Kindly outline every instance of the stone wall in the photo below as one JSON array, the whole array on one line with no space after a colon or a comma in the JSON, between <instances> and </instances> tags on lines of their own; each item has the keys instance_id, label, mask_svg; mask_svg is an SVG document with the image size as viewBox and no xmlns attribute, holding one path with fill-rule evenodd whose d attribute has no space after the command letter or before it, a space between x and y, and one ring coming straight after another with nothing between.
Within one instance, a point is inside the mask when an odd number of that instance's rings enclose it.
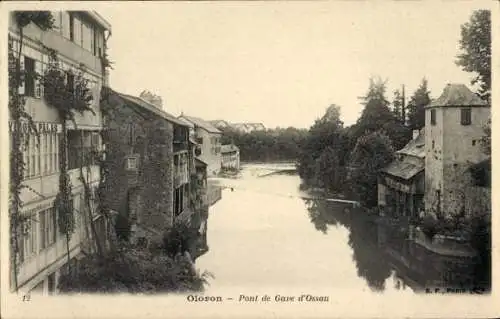
<instances>
[{"instance_id":1,"label":"stone wall","mask_svg":"<svg viewBox=\"0 0 500 319\"><path fill-rule=\"evenodd\" d=\"M173 216L172 189L173 182L172 167L173 160L172 145L173 128L172 124L156 116L151 117L149 113L140 114L121 103L115 105L112 118L108 124L106 147L107 151L106 158L106 165L110 172L106 184L107 193L105 199L110 209L117 211L122 215L133 220L135 215L138 223L160 233L172 225ZM135 156L138 160L138 170L126 170L126 156Z\"/></svg>"}]
</instances>

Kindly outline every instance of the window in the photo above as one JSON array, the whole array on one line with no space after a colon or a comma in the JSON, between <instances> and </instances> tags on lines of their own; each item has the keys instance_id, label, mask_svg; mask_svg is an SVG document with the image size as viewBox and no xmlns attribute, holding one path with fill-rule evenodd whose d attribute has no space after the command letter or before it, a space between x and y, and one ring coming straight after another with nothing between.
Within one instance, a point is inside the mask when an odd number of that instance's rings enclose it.
<instances>
[{"instance_id":1,"label":"window","mask_svg":"<svg viewBox=\"0 0 500 319\"><path fill-rule=\"evenodd\" d=\"M33 134L29 134L27 137L27 143L24 144L24 148L23 157L25 165L24 170L24 177L29 178L34 177L40 175L41 171L41 146L38 142L38 138Z\"/></svg>"},{"instance_id":2,"label":"window","mask_svg":"<svg viewBox=\"0 0 500 319\"><path fill-rule=\"evenodd\" d=\"M472 146L475 146L476 144L476 140L472 140Z\"/></svg>"},{"instance_id":3,"label":"window","mask_svg":"<svg viewBox=\"0 0 500 319\"><path fill-rule=\"evenodd\" d=\"M136 157L128 157L126 161L126 169L129 170L137 170L138 166L138 162Z\"/></svg>"},{"instance_id":4,"label":"window","mask_svg":"<svg viewBox=\"0 0 500 319\"><path fill-rule=\"evenodd\" d=\"M57 231L56 233L57 228L56 219L56 209L52 207L47 209L40 212L40 228L41 232L40 237L40 249L46 248L55 243L56 239Z\"/></svg>"},{"instance_id":5,"label":"window","mask_svg":"<svg viewBox=\"0 0 500 319\"><path fill-rule=\"evenodd\" d=\"M470 125L471 123L471 109L469 108L464 108L462 109L461 110L461 125Z\"/></svg>"},{"instance_id":6,"label":"window","mask_svg":"<svg viewBox=\"0 0 500 319\"><path fill-rule=\"evenodd\" d=\"M73 93L74 93L75 79L75 77L72 71L68 71L67 73L66 71L66 78L68 90Z\"/></svg>"},{"instance_id":7,"label":"window","mask_svg":"<svg viewBox=\"0 0 500 319\"><path fill-rule=\"evenodd\" d=\"M436 141L432 140L432 149L436 148L435 147L435 142Z\"/></svg>"},{"instance_id":8,"label":"window","mask_svg":"<svg viewBox=\"0 0 500 319\"><path fill-rule=\"evenodd\" d=\"M100 141L99 138L98 133L86 130L68 130L68 169L73 169L78 168L82 166L95 165L95 151L99 150Z\"/></svg>"},{"instance_id":9,"label":"window","mask_svg":"<svg viewBox=\"0 0 500 319\"><path fill-rule=\"evenodd\" d=\"M32 213L25 217L27 218L21 223L20 229L21 233L21 239L18 244L20 261L22 262L28 259L37 253L37 246L38 226L36 218L38 214Z\"/></svg>"},{"instance_id":10,"label":"window","mask_svg":"<svg viewBox=\"0 0 500 319\"><path fill-rule=\"evenodd\" d=\"M73 14L70 13L69 20L70 39L72 41L74 41L75 37L75 33L74 30L75 26L74 22L74 18Z\"/></svg>"},{"instance_id":11,"label":"window","mask_svg":"<svg viewBox=\"0 0 500 319\"><path fill-rule=\"evenodd\" d=\"M437 110L433 109L429 112L432 112L430 113L431 115L431 125L436 125L436 111Z\"/></svg>"},{"instance_id":12,"label":"window","mask_svg":"<svg viewBox=\"0 0 500 319\"><path fill-rule=\"evenodd\" d=\"M35 67L35 60L25 56L24 58L25 78L24 83L25 81L25 93L23 93L27 96L34 97L35 95L35 80L36 76Z\"/></svg>"}]
</instances>

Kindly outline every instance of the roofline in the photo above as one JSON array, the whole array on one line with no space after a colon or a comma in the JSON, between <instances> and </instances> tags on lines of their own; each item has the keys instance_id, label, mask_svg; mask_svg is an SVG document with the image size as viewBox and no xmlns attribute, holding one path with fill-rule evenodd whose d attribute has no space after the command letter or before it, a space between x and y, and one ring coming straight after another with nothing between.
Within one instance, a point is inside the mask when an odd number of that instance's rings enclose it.
<instances>
[{"instance_id":1,"label":"roofline","mask_svg":"<svg viewBox=\"0 0 500 319\"><path fill-rule=\"evenodd\" d=\"M474 105L429 105L424 107L424 109L441 108L477 108L481 107L485 108L489 108L492 106L489 104L480 104L482 105L476 104L472 104Z\"/></svg>"},{"instance_id":2,"label":"roofline","mask_svg":"<svg viewBox=\"0 0 500 319\"><path fill-rule=\"evenodd\" d=\"M171 123L188 128L190 127L186 124L179 121L174 121L170 118L166 116L169 115L164 111L157 108L157 107L150 103L144 100L139 97L137 97L127 94L118 92L111 89L112 91L122 98L124 98L133 103L142 109L143 109ZM151 110L146 108L132 100L128 99L131 98L135 98L139 99L148 105L153 109ZM170 115L172 118L177 119L174 115Z\"/></svg>"},{"instance_id":3,"label":"roofline","mask_svg":"<svg viewBox=\"0 0 500 319\"><path fill-rule=\"evenodd\" d=\"M97 22L108 31L111 33L112 32L112 28L111 24L96 11L86 11L85 13L88 15Z\"/></svg>"}]
</instances>

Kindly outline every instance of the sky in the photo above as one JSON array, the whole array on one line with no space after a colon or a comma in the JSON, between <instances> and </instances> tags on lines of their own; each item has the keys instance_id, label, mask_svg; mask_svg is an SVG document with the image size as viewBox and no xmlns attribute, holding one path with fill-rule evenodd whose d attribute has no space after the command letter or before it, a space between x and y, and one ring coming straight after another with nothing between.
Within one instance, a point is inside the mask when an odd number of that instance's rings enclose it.
<instances>
[{"instance_id":1,"label":"sky","mask_svg":"<svg viewBox=\"0 0 500 319\"><path fill-rule=\"evenodd\" d=\"M346 125L354 124L363 108L358 98L367 92L370 77L378 76L388 80L387 98L392 101L393 91L404 84L408 98L419 85L423 77L427 78L432 98L437 98L447 83L470 83L471 74L463 72L454 62L459 51L460 26L468 20L474 9L485 8L489 2L467 1L433 2L346 2L342 1L292 2L160 2L129 3L99 7L98 12L112 24L112 35L108 41L110 59L115 63L110 75L111 86L118 91L136 96L145 89L162 96L165 111L175 115L185 114L210 120L223 119L232 122L261 122L268 128L293 126L307 129L332 103L341 106L341 117Z\"/></svg>"}]
</instances>

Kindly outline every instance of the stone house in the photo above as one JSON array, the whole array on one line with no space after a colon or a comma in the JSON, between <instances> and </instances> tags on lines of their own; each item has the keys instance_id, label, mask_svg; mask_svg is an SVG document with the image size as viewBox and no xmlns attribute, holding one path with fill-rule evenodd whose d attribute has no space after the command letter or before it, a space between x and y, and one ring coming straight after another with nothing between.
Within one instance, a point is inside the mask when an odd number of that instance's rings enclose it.
<instances>
[{"instance_id":1,"label":"stone house","mask_svg":"<svg viewBox=\"0 0 500 319\"><path fill-rule=\"evenodd\" d=\"M190 159L189 127L182 121L140 98L108 90L105 100L108 106L106 121L106 169L108 170L106 202L109 209L118 212L120 217L116 227L118 236L129 231L131 241L161 242L164 232L173 225L175 217L184 212L189 205Z\"/></svg>"},{"instance_id":2,"label":"stone house","mask_svg":"<svg viewBox=\"0 0 500 319\"><path fill-rule=\"evenodd\" d=\"M378 205L384 213L393 216L417 216L419 212L423 209L424 185L425 151L425 129L413 131L413 138L403 149L399 150L395 153L395 160L386 167L382 169L378 177Z\"/></svg>"},{"instance_id":3,"label":"stone house","mask_svg":"<svg viewBox=\"0 0 500 319\"><path fill-rule=\"evenodd\" d=\"M449 84L445 88L441 96L425 108L425 208L426 212L441 213L445 216L451 216L464 213L468 215L482 213L491 209L491 196L488 188L476 186L471 173L471 167L486 160L488 157L482 150L480 141L485 134L484 128L490 118L490 106L462 84Z\"/></svg>"},{"instance_id":4,"label":"stone house","mask_svg":"<svg viewBox=\"0 0 500 319\"><path fill-rule=\"evenodd\" d=\"M191 116L182 115L178 118L190 127L190 135L196 142L199 146L201 152L198 158L207 164L207 173L209 177L217 175L221 169L221 140L222 132L205 120Z\"/></svg>"},{"instance_id":5,"label":"stone house","mask_svg":"<svg viewBox=\"0 0 500 319\"><path fill-rule=\"evenodd\" d=\"M19 227L18 250L16 257L18 265L11 268L11 290L17 289L22 292L56 293L60 276L68 266L68 248L72 264L90 250L93 235L88 231L89 219L93 218L101 244L106 244L107 221L93 209L90 217L84 198L84 186L80 180L80 167L84 166L85 178L93 193L97 188L100 178L99 166L93 161L82 163L81 158L101 149L100 133L102 126L99 98L102 85L107 81L106 72L102 62L105 46L105 40L111 31L111 25L95 11L51 11L55 24L52 30L43 31L33 23L23 28L23 40L20 64L26 75L19 88L19 93L25 97L25 111L32 119L39 134L39 140L27 124L21 126L26 143L23 155L25 164L23 186L20 195L23 206L19 213L26 219ZM62 130L61 120L58 115L57 110L48 104L41 79L33 74L44 74L49 60L47 47L56 51L61 70L67 72L68 84L74 79L69 71L78 70L82 64L85 68L84 76L89 82L93 99L91 107L95 113L87 112L75 115L76 127L68 121L68 150L62 149L60 141ZM72 190L76 228L68 244L64 235L59 232L56 209L53 203L59 190L60 163L59 159L62 152L70 154L67 168ZM13 12L9 12L8 31L9 41L16 57L20 46L20 31ZM90 198L90 204L95 207L98 203L93 194L87 194ZM15 127L10 121L9 129L12 133ZM80 143L83 137L84 143Z\"/></svg>"}]
</instances>

